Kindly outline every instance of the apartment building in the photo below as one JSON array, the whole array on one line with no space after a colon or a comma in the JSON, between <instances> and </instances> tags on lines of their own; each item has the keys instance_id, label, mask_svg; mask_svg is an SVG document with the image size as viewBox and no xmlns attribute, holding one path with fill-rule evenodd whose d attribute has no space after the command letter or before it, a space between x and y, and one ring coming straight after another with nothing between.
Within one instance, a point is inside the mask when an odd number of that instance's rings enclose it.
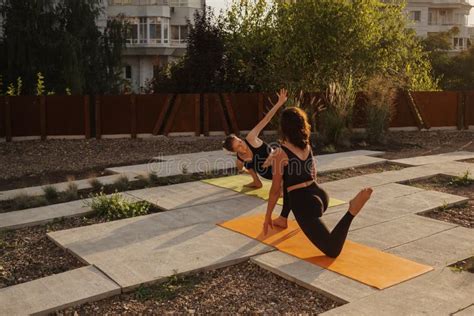
<instances>
[{"instance_id":1,"label":"apartment building","mask_svg":"<svg viewBox=\"0 0 474 316\"><path fill-rule=\"evenodd\" d=\"M106 17L113 17L121 14L125 15L131 27L123 55L124 68L123 72L124 78L129 81L133 91L138 92L153 78L155 72L162 66L177 59L185 53L186 47L186 39L188 34L187 19L192 20L196 10L202 10L205 5L205 0L106 0L104 4Z\"/></svg>"},{"instance_id":2,"label":"apartment building","mask_svg":"<svg viewBox=\"0 0 474 316\"><path fill-rule=\"evenodd\" d=\"M469 1L465 0L408 0L406 4L406 11L411 21L410 27L415 30L418 36L422 37L426 37L433 33L446 32L455 27L459 30L459 34L452 36L452 47L453 51L461 51L467 49L470 42L470 36L472 29L469 25L469 16L472 6Z\"/></svg>"}]
</instances>

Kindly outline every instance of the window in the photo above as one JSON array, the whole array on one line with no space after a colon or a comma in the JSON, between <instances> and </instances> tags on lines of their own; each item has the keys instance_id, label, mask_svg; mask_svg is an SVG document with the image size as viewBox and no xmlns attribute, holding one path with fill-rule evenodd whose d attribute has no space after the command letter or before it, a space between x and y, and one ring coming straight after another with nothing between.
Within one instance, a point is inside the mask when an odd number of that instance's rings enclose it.
<instances>
[{"instance_id":1,"label":"window","mask_svg":"<svg viewBox=\"0 0 474 316\"><path fill-rule=\"evenodd\" d=\"M139 29L139 43L147 43L148 41L148 31L147 22L147 18L143 17L138 20L140 20Z\"/></svg>"},{"instance_id":2,"label":"window","mask_svg":"<svg viewBox=\"0 0 474 316\"><path fill-rule=\"evenodd\" d=\"M410 11L410 15L409 15L411 20L416 22L420 22L421 20L421 11Z\"/></svg>"},{"instance_id":3,"label":"window","mask_svg":"<svg viewBox=\"0 0 474 316\"><path fill-rule=\"evenodd\" d=\"M133 79L132 78L132 70L130 65L126 65L125 68L125 78L129 80Z\"/></svg>"},{"instance_id":4,"label":"window","mask_svg":"<svg viewBox=\"0 0 474 316\"><path fill-rule=\"evenodd\" d=\"M154 44L161 43L162 36L161 19L158 17L154 18L149 18L150 42L150 43Z\"/></svg>"},{"instance_id":5,"label":"window","mask_svg":"<svg viewBox=\"0 0 474 316\"><path fill-rule=\"evenodd\" d=\"M169 21L168 19L164 19L163 22L163 43L168 43L169 41Z\"/></svg>"},{"instance_id":6,"label":"window","mask_svg":"<svg viewBox=\"0 0 474 316\"><path fill-rule=\"evenodd\" d=\"M464 49L467 44L467 42L465 38L461 38L455 37L453 39L454 49Z\"/></svg>"},{"instance_id":7,"label":"window","mask_svg":"<svg viewBox=\"0 0 474 316\"><path fill-rule=\"evenodd\" d=\"M188 29L187 25L172 25L171 28L171 40L173 44L184 43L186 42L188 35Z\"/></svg>"}]
</instances>

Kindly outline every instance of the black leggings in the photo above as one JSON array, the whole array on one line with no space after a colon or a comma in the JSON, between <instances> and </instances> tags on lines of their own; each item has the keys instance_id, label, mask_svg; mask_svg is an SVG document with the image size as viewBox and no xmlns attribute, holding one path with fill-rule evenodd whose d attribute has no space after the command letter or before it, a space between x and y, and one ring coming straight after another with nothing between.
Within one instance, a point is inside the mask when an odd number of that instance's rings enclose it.
<instances>
[{"instance_id":1,"label":"black leggings","mask_svg":"<svg viewBox=\"0 0 474 316\"><path fill-rule=\"evenodd\" d=\"M297 222L303 232L310 241L327 256L334 258L338 256L341 252L347 236L349 228L354 217L349 211L345 214L331 233L320 218L328 207L329 197L325 191L315 183L308 187L294 190L289 193L289 203L294 214Z\"/></svg>"}]
</instances>

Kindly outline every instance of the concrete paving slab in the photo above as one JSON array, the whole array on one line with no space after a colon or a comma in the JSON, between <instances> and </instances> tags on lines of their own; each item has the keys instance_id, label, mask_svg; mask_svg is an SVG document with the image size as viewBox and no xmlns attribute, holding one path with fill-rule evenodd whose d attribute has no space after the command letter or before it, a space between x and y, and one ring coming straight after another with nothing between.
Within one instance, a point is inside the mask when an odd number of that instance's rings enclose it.
<instances>
[{"instance_id":1,"label":"concrete paving slab","mask_svg":"<svg viewBox=\"0 0 474 316\"><path fill-rule=\"evenodd\" d=\"M93 213L92 209L84 203L91 200L88 198L86 199L73 201L65 203L56 204L16 211L3 213L0 213L0 231L43 224L50 222L56 219L80 216L85 216ZM128 201L138 201L137 198L126 193L121 193Z\"/></svg>"},{"instance_id":2,"label":"concrete paving slab","mask_svg":"<svg viewBox=\"0 0 474 316\"><path fill-rule=\"evenodd\" d=\"M25 283L0 289L0 315L15 315L44 314L68 307L104 298L121 293L120 287L93 266L85 267L50 276Z\"/></svg>"},{"instance_id":3,"label":"concrete paving slab","mask_svg":"<svg viewBox=\"0 0 474 316\"><path fill-rule=\"evenodd\" d=\"M382 250L402 245L419 239L428 237L433 235L456 227L456 224L447 223L416 215L411 214L406 216L390 221L367 227L353 231L349 234L349 239L356 242Z\"/></svg>"},{"instance_id":4,"label":"concrete paving slab","mask_svg":"<svg viewBox=\"0 0 474 316\"><path fill-rule=\"evenodd\" d=\"M350 229L351 231L393 220L407 215L430 210L445 206L450 206L463 203L469 199L440 192L426 190L422 190L411 194L399 196L393 198L381 199L377 198L369 200L362 211L354 219ZM321 218L329 229L333 229L343 215L347 210L347 204L338 207L337 209L329 211ZM374 192L377 192L378 187L374 187Z\"/></svg>"},{"instance_id":5,"label":"concrete paving slab","mask_svg":"<svg viewBox=\"0 0 474 316\"><path fill-rule=\"evenodd\" d=\"M304 287L321 293L343 303L355 301L379 291L371 287L315 265L279 251L274 251L266 254L252 257L251 260L263 268L272 272L290 281L298 284Z\"/></svg>"},{"instance_id":6,"label":"concrete paving slab","mask_svg":"<svg viewBox=\"0 0 474 316\"><path fill-rule=\"evenodd\" d=\"M31 196L40 196L44 194L43 188L46 186L44 185L40 186L36 186L5 191L0 192L0 201L4 201L8 200L13 199L19 195L24 194ZM126 175L129 181L133 181L137 175L129 173L125 173L121 175L113 175L98 177L96 178L103 184L111 184L118 180L121 177ZM71 181L76 184L79 190L88 189L92 187L89 183L90 179L83 179L79 180ZM60 183L50 184L54 187L59 191L63 191L67 189L70 182L62 182Z\"/></svg>"},{"instance_id":7,"label":"concrete paving slab","mask_svg":"<svg viewBox=\"0 0 474 316\"><path fill-rule=\"evenodd\" d=\"M385 209L396 210L403 214L418 213L435 209L443 206L447 207L465 203L469 199L464 197L441 192L429 190L424 190L419 192L391 199L383 200L378 200L372 201L373 205L385 208Z\"/></svg>"},{"instance_id":8,"label":"concrete paving slab","mask_svg":"<svg viewBox=\"0 0 474 316\"><path fill-rule=\"evenodd\" d=\"M266 202L258 198L244 195L240 195L233 199L225 200L209 204L197 205L190 207L175 210L171 212L164 212L104 223L48 233L48 236L58 244L66 248L82 247L86 253L88 248L92 252L108 250L113 244L116 247L121 247L154 237L166 231L193 225L204 223L210 223L214 224L232 219L240 216L253 215L259 213L264 213L266 209ZM275 209L276 214L281 211L281 208L278 204Z\"/></svg>"},{"instance_id":9,"label":"concrete paving slab","mask_svg":"<svg viewBox=\"0 0 474 316\"><path fill-rule=\"evenodd\" d=\"M156 187L131 191L127 193L140 199L145 200L165 210L177 209L200 204L207 204L237 197L242 194L234 191L217 187L200 181L199 181L180 184Z\"/></svg>"},{"instance_id":10,"label":"concrete paving slab","mask_svg":"<svg viewBox=\"0 0 474 316\"><path fill-rule=\"evenodd\" d=\"M386 162L388 160L379 158L367 156L361 156L339 157L325 157L329 155L321 155L317 157L317 168L319 173L322 174L335 171L351 168L355 168L360 167L377 164L381 164Z\"/></svg>"},{"instance_id":11,"label":"concrete paving slab","mask_svg":"<svg viewBox=\"0 0 474 316\"><path fill-rule=\"evenodd\" d=\"M87 247L83 244L77 242L64 246L87 263L93 264L121 286L125 290L130 290L144 283L156 282L175 274L194 272L204 269L213 269L243 261L252 256L272 251L274 249L255 240L219 227L213 224L198 224L165 231L156 230L156 235L149 234L146 238L142 238L138 241L127 240L128 244L121 241L113 242L124 234L112 232L112 236L106 236L94 247ZM135 224L135 233L142 229Z\"/></svg>"},{"instance_id":12,"label":"concrete paving slab","mask_svg":"<svg viewBox=\"0 0 474 316\"><path fill-rule=\"evenodd\" d=\"M416 166L437 163L442 163L452 161L474 158L474 152L466 151L456 151L452 152L434 155L422 156L413 157L400 159L392 160L393 162L407 165Z\"/></svg>"},{"instance_id":13,"label":"concrete paving slab","mask_svg":"<svg viewBox=\"0 0 474 316\"><path fill-rule=\"evenodd\" d=\"M474 178L474 164L465 162L452 161L450 162L439 163L424 165L419 168L433 169L438 171L442 174L450 175L455 176L464 176L465 172L469 172L471 178Z\"/></svg>"},{"instance_id":14,"label":"concrete paving slab","mask_svg":"<svg viewBox=\"0 0 474 316\"><path fill-rule=\"evenodd\" d=\"M435 168L410 167L399 170L386 171L379 173L375 173L366 175L368 178L373 179L378 183L382 180L382 183L389 183L404 182L410 180L424 179L425 178L431 177L439 173L439 170Z\"/></svg>"},{"instance_id":15,"label":"concrete paving slab","mask_svg":"<svg viewBox=\"0 0 474 316\"><path fill-rule=\"evenodd\" d=\"M454 312L449 315L460 316L470 316L474 315L474 303L470 305Z\"/></svg>"},{"instance_id":16,"label":"concrete paving slab","mask_svg":"<svg viewBox=\"0 0 474 316\"><path fill-rule=\"evenodd\" d=\"M474 254L474 234L471 229L460 227L456 227L430 236L413 241L402 245L387 249L388 252L422 263L437 267L445 267L460 260L468 258Z\"/></svg>"},{"instance_id":17,"label":"concrete paving slab","mask_svg":"<svg viewBox=\"0 0 474 316\"><path fill-rule=\"evenodd\" d=\"M460 273L455 273L447 269L438 269L416 278L366 297L323 313L324 316L347 315L361 315L365 316L380 315L448 315L460 308L465 307L472 303L472 297L474 297L474 275L466 272Z\"/></svg>"}]
</instances>

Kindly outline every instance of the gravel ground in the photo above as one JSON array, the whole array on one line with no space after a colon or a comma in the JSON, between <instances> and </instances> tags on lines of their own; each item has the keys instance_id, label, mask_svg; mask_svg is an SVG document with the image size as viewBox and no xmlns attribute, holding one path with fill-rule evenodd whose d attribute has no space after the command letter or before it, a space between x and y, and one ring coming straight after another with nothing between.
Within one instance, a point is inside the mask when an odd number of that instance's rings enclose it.
<instances>
[{"instance_id":1,"label":"gravel ground","mask_svg":"<svg viewBox=\"0 0 474 316\"><path fill-rule=\"evenodd\" d=\"M451 269L452 267L454 271L459 271L457 272L466 271L472 273L474 273L474 256L463 260L459 261L454 264L450 265Z\"/></svg>"},{"instance_id":2,"label":"gravel ground","mask_svg":"<svg viewBox=\"0 0 474 316\"><path fill-rule=\"evenodd\" d=\"M422 213L420 215L452 223L469 228L474 228L474 183L464 186L455 185L452 182L453 177L440 175L434 177L422 180L409 182L407 184L429 190L433 190L469 198L469 201L465 204L449 208L438 208L438 209Z\"/></svg>"},{"instance_id":3,"label":"gravel ground","mask_svg":"<svg viewBox=\"0 0 474 316\"><path fill-rule=\"evenodd\" d=\"M72 218L62 220L51 224L24 228L11 231L0 232L0 288L30 281L43 277L63 272L84 266L84 264L71 254L59 247L46 236L47 232L60 230L89 225L102 221L98 218Z\"/></svg>"},{"instance_id":4,"label":"gravel ground","mask_svg":"<svg viewBox=\"0 0 474 316\"><path fill-rule=\"evenodd\" d=\"M70 176L79 179L102 174L106 167L145 163L155 156L215 150L220 150L223 137L159 137L147 139L57 140L37 141L24 141L5 143L0 143L0 190L64 181ZM354 140L352 148L337 149L341 151L364 149L386 151L384 158L393 159L422 155L427 155L457 150L465 150L474 151L474 133L470 131L447 131L427 132L389 132L386 145L367 145L364 141ZM315 154L324 153L324 147L316 142ZM277 136L264 136L268 143L276 140Z\"/></svg>"},{"instance_id":5,"label":"gravel ground","mask_svg":"<svg viewBox=\"0 0 474 316\"><path fill-rule=\"evenodd\" d=\"M55 315L88 315L147 314L183 314L187 313L208 314L301 314L318 314L338 306L339 304L313 291L308 290L265 270L250 262L212 271L199 273L185 278L179 278L165 284L140 289L130 293L120 295L99 301L60 311Z\"/></svg>"}]
</instances>

